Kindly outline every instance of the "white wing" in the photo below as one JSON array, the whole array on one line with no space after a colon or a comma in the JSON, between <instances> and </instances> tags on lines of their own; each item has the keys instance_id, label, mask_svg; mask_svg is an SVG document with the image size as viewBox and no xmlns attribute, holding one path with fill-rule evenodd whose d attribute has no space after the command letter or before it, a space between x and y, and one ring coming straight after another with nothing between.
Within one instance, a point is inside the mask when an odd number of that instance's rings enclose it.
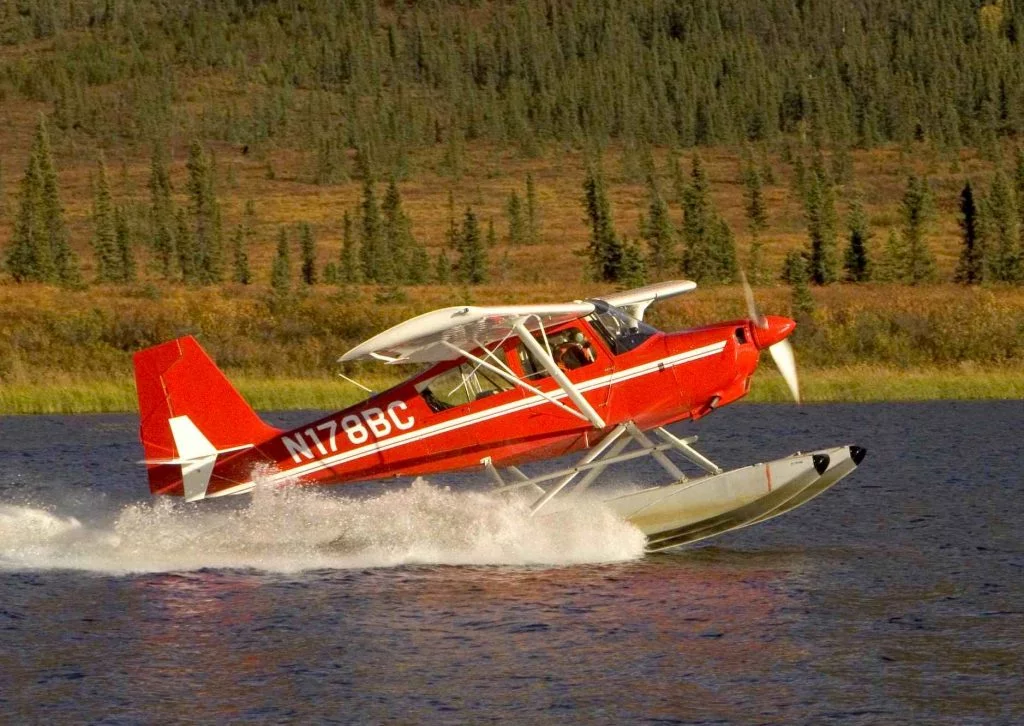
<instances>
[{"instance_id":1,"label":"white wing","mask_svg":"<svg viewBox=\"0 0 1024 726\"><path fill-rule=\"evenodd\" d=\"M489 307L465 306L439 309L408 320L377 335L352 349L339 358L340 362L368 359L382 360L392 364L442 361L456 359L460 354L443 343L449 343L463 350L469 350L501 340L511 334L516 323L522 321L529 331L533 331L571 321L591 314L596 309L592 303L578 302L568 304L528 305Z\"/></svg>"},{"instance_id":2,"label":"white wing","mask_svg":"<svg viewBox=\"0 0 1024 726\"><path fill-rule=\"evenodd\" d=\"M658 283L639 288L601 296L597 298L625 311L638 320L642 320L647 307L655 301L670 298L695 289L697 285L692 281L681 280Z\"/></svg>"}]
</instances>

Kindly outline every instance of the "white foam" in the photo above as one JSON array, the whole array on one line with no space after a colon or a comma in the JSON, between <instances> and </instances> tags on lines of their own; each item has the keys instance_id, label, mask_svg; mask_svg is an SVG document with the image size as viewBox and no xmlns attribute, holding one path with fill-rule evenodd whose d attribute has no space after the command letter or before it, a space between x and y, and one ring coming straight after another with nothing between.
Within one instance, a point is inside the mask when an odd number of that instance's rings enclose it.
<instances>
[{"instance_id":1,"label":"white foam","mask_svg":"<svg viewBox=\"0 0 1024 726\"><path fill-rule=\"evenodd\" d=\"M407 488L387 490L377 497L358 499L312 489L258 486L248 503L230 509L207 501L188 505L176 499L160 498L126 507L104 521L82 522L42 508L0 505L0 569L66 568L115 573L194 570L204 568L251 568L284 573L311 569L384 567L413 564L485 565L561 565L628 560L643 554L644 537L636 528L619 519L599 502L582 499L566 510L532 518L524 501L475 492L454 491L418 480Z\"/></svg>"}]
</instances>

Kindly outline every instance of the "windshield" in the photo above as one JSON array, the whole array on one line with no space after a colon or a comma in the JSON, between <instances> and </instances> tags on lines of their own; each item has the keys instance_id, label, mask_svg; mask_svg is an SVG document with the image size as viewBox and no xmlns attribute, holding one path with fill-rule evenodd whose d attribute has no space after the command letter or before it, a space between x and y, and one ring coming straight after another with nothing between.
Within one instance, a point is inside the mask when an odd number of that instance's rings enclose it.
<instances>
[{"instance_id":1,"label":"windshield","mask_svg":"<svg viewBox=\"0 0 1024 726\"><path fill-rule=\"evenodd\" d=\"M596 330L602 335L614 354L620 354L634 349L657 332L655 328L631 316L621 309L610 305L602 300L593 299L588 301L595 305L596 310L588 319Z\"/></svg>"}]
</instances>

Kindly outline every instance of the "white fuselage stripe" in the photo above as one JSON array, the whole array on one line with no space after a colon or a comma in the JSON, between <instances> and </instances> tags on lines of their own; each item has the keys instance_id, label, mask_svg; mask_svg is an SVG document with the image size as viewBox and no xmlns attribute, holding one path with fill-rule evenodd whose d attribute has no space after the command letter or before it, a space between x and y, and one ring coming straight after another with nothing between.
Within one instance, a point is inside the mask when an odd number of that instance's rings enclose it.
<instances>
[{"instance_id":1,"label":"white fuselage stripe","mask_svg":"<svg viewBox=\"0 0 1024 726\"><path fill-rule=\"evenodd\" d=\"M344 463L370 455L477 423L547 403L547 399L541 396L531 396L476 413L447 421L352 449L290 468L270 477L271 482L303 475L313 471ZM726 340L584 382L577 387L582 393L638 377L717 354L725 348ZM557 390L547 393L551 398L560 399L568 396L563 390Z\"/></svg>"}]
</instances>

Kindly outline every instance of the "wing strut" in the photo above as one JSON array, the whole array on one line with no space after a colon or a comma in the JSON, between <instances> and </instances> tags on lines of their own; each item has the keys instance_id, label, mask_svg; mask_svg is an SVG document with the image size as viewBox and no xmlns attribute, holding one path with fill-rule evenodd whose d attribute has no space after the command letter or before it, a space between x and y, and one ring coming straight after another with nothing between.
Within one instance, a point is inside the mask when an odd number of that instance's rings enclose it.
<instances>
[{"instance_id":1,"label":"wing strut","mask_svg":"<svg viewBox=\"0 0 1024 726\"><path fill-rule=\"evenodd\" d=\"M542 347L524 325L525 318L514 324L513 329L530 352L538 360L590 423L600 430L606 428L606 424L597 412L557 365L549 352Z\"/></svg>"},{"instance_id":2,"label":"wing strut","mask_svg":"<svg viewBox=\"0 0 1024 726\"><path fill-rule=\"evenodd\" d=\"M653 430L665 440L661 443L655 443L632 422L625 422L617 426L601 441L585 453L578 463L565 468L528 478L513 466L504 470L513 472L516 481L507 483L489 457L480 461L498 486L496 492L506 492L526 487L531 487L541 492L541 496L531 504L531 516L541 510L554 498L569 486L579 475L583 475L569 496L576 496L586 490L590 485L608 466L650 456L679 484L696 485L702 479L691 480L666 456L666 452L674 450L682 454L713 476L723 472L718 466L695 451L691 445L698 440L696 436L679 439L663 428ZM550 489L543 489L539 483L558 480ZM639 445L639 449L624 451L630 442Z\"/></svg>"},{"instance_id":3,"label":"wing strut","mask_svg":"<svg viewBox=\"0 0 1024 726\"><path fill-rule=\"evenodd\" d=\"M599 458L608 449L613 445L616 441L627 429L626 424L620 424L603 440L589 451L580 461L580 466L584 466ZM582 470L578 467L565 475L554 487L545 492L531 507L531 515L536 514L541 508L575 479ZM587 474L599 469L595 468Z\"/></svg>"}]
</instances>

